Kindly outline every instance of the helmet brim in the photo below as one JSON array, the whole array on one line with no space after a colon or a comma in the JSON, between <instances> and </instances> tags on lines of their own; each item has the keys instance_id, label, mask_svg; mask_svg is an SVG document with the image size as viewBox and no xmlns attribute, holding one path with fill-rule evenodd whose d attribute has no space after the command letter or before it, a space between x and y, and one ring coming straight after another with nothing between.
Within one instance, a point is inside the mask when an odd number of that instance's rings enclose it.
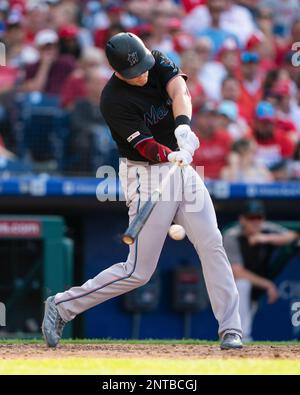
<instances>
[{"instance_id":1,"label":"helmet brim","mask_svg":"<svg viewBox=\"0 0 300 395\"><path fill-rule=\"evenodd\" d=\"M147 50L147 53L145 57L137 64L136 65L125 70L119 71L119 72L122 76L123 77L127 79L132 79L137 77L141 75L152 68L155 64L155 60L151 52Z\"/></svg>"}]
</instances>

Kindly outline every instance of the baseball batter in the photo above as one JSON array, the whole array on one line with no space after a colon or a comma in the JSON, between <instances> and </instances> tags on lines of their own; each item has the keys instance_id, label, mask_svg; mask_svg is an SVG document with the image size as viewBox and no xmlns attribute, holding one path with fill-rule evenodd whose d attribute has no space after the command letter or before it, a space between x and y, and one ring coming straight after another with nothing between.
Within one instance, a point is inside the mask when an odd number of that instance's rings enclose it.
<instances>
[{"instance_id":1,"label":"baseball batter","mask_svg":"<svg viewBox=\"0 0 300 395\"><path fill-rule=\"evenodd\" d=\"M194 152L199 146L199 140L190 128L192 109L190 96L185 82L187 78L175 64L159 51L149 51L138 37L130 33L119 33L111 38L106 46L106 53L109 63L115 71L102 93L100 107L103 115L119 148L120 156L127 159L121 162L119 174L129 210L129 221L132 221L143 203L159 184L159 180L153 180L150 176L153 169L158 170L171 168L175 163L180 164L169 181L169 190L173 192L171 198L158 202L135 242L129 248L129 253L126 261L115 264L80 286L49 297L45 304L45 312L42 329L45 340L49 347L56 347L62 335L64 325L81 313L94 306L145 284L151 277L155 269L167 234L172 222L183 226L189 239L193 244L201 261L205 280L213 311L218 323L222 349L242 348L242 333L239 312L239 299L230 264L223 247L221 234L218 228L214 208L209 194L197 172L190 166ZM201 205L191 208L191 196L200 197Z\"/></svg>"}]
</instances>

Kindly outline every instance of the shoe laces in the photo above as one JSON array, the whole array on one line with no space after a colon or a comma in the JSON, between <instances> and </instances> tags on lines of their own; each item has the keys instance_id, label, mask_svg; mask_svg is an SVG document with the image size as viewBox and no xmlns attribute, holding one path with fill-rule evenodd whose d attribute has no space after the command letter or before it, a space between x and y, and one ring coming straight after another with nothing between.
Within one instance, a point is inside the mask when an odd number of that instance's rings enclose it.
<instances>
[{"instance_id":1,"label":"shoe laces","mask_svg":"<svg viewBox=\"0 0 300 395\"><path fill-rule=\"evenodd\" d=\"M61 337L65 324L64 320L60 317L59 313L57 311L57 315L55 324L57 332L59 335Z\"/></svg>"},{"instance_id":2,"label":"shoe laces","mask_svg":"<svg viewBox=\"0 0 300 395\"><path fill-rule=\"evenodd\" d=\"M238 334L232 333L227 333L225 336L226 339L240 339L240 336Z\"/></svg>"}]
</instances>

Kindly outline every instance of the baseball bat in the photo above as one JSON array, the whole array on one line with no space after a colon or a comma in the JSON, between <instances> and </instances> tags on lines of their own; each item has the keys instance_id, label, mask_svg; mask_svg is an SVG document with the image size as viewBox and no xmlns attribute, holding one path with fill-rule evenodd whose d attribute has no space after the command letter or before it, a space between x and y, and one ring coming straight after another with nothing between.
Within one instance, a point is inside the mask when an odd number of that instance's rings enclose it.
<instances>
[{"instance_id":1,"label":"baseball bat","mask_svg":"<svg viewBox=\"0 0 300 395\"><path fill-rule=\"evenodd\" d=\"M161 185L153 191L149 199L145 203L137 214L124 233L122 237L122 241L126 244L129 245L133 244L143 227L147 221L150 215L160 198L165 187L173 175L180 165L177 161L171 168L161 183Z\"/></svg>"}]
</instances>

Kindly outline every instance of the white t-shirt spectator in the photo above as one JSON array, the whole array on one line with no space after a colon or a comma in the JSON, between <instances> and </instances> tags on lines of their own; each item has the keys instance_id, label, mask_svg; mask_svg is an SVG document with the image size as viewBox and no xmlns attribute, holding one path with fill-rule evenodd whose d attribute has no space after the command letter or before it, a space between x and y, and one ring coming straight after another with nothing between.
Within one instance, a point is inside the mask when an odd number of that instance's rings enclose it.
<instances>
[{"instance_id":1,"label":"white t-shirt spectator","mask_svg":"<svg viewBox=\"0 0 300 395\"><path fill-rule=\"evenodd\" d=\"M290 29L293 21L299 12L299 0L260 0L259 3L272 9L274 14L274 25L276 33L281 35L286 36L290 33Z\"/></svg>"},{"instance_id":2,"label":"white t-shirt spectator","mask_svg":"<svg viewBox=\"0 0 300 395\"><path fill-rule=\"evenodd\" d=\"M199 73L199 79L204 89L206 95L209 99L213 101L217 101L217 102L221 100L221 87L223 79L227 76L227 72L225 68L222 64L218 62L212 61L213 62L208 62L203 65Z\"/></svg>"},{"instance_id":3,"label":"white t-shirt spectator","mask_svg":"<svg viewBox=\"0 0 300 395\"><path fill-rule=\"evenodd\" d=\"M251 14L245 7L233 4L231 7L222 14L220 24L221 29L237 36L241 45L244 46L246 42L257 29L256 28ZM207 5L202 5L194 8L183 20L183 28L190 33L194 35L198 32L210 27L211 25L211 18Z\"/></svg>"}]
</instances>

